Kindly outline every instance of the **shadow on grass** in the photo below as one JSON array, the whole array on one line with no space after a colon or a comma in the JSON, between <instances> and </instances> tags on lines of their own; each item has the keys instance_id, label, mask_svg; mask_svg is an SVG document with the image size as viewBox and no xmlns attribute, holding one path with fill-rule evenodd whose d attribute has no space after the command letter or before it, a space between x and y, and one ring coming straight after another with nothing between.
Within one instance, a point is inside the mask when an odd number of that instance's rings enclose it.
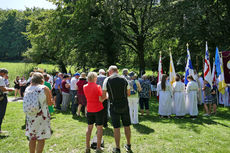
<instances>
[{"instance_id":1,"label":"shadow on grass","mask_svg":"<svg viewBox=\"0 0 230 153\"><path fill-rule=\"evenodd\" d=\"M113 137L114 136L113 129L111 128L107 128L103 129L103 135L109 136Z\"/></svg>"},{"instance_id":2,"label":"shadow on grass","mask_svg":"<svg viewBox=\"0 0 230 153\"><path fill-rule=\"evenodd\" d=\"M0 139L4 139L9 137L9 135L0 135Z\"/></svg>"},{"instance_id":3,"label":"shadow on grass","mask_svg":"<svg viewBox=\"0 0 230 153\"><path fill-rule=\"evenodd\" d=\"M155 132L154 129L151 128L141 124L136 124L132 126L140 133L143 134L149 134Z\"/></svg>"},{"instance_id":4,"label":"shadow on grass","mask_svg":"<svg viewBox=\"0 0 230 153\"><path fill-rule=\"evenodd\" d=\"M72 118L75 120L79 120L77 121L87 123L87 118L86 117L78 116L73 116Z\"/></svg>"},{"instance_id":5,"label":"shadow on grass","mask_svg":"<svg viewBox=\"0 0 230 153\"><path fill-rule=\"evenodd\" d=\"M223 126L227 128L230 128L230 125L225 124L222 122L221 121L229 121L230 119L230 108L224 108L223 106L219 106L217 111L217 115L216 116L204 117L202 116L204 111L203 106L199 106L199 114L200 114L197 119L194 120L187 116L185 118L181 119L177 119L173 117L169 119L165 118L164 119L160 119L158 116L158 104L159 104L156 100L156 98L151 98L150 101L150 115L148 116L140 116L139 118L140 122L145 121L157 122L164 123L172 123L177 124L179 128L183 129L192 130L197 133L200 133L202 129L201 130L200 126L215 125L219 125ZM220 121L216 121L217 120L218 120Z\"/></svg>"},{"instance_id":6,"label":"shadow on grass","mask_svg":"<svg viewBox=\"0 0 230 153\"><path fill-rule=\"evenodd\" d=\"M21 129L24 130L26 129L26 124L25 124L21 126Z\"/></svg>"}]
</instances>

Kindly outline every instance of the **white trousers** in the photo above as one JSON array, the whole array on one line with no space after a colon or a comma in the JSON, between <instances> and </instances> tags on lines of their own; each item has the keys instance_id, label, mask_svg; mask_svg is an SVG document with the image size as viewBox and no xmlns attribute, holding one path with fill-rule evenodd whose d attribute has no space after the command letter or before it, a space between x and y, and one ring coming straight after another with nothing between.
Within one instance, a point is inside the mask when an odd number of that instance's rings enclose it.
<instances>
[{"instance_id":1,"label":"white trousers","mask_svg":"<svg viewBox=\"0 0 230 153\"><path fill-rule=\"evenodd\" d=\"M129 104L129 108L131 123L134 124L138 124L139 123L138 118L138 104L139 98L137 97L129 97L128 100Z\"/></svg>"}]
</instances>

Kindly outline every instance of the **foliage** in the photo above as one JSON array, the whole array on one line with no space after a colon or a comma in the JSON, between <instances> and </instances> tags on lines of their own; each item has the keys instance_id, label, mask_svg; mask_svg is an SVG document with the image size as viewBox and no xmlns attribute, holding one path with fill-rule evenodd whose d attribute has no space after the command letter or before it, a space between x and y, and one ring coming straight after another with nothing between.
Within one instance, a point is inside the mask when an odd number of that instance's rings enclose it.
<instances>
[{"instance_id":1,"label":"foliage","mask_svg":"<svg viewBox=\"0 0 230 153\"><path fill-rule=\"evenodd\" d=\"M26 31L26 25L28 24L28 20L25 18L30 15L30 11L28 8L26 11L8 10L1 10L0 8L0 58L3 59L21 59L22 54L30 45L29 41L26 38L26 37L21 33Z\"/></svg>"},{"instance_id":2,"label":"foliage","mask_svg":"<svg viewBox=\"0 0 230 153\"><path fill-rule=\"evenodd\" d=\"M0 58L21 57L22 52L26 51L25 57L33 62L39 63L46 62L58 65L62 72L67 72L66 68L69 66L77 70L83 69L85 71L93 67L97 69L107 67L112 64L115 64L122 67L135 68L139 68L139 73L143 73L146 68L157 72L157 67L159 51L162 51L163 70L167 72L169 65L169 47L171 47L176 71L184 71L186 59L186 44L189 43L189 47L191 54L193 65L198 71L202 71L205 48L205 42L208 42L211 59L214 55L216 45L221 50L229 50L230 36L230 2L227 0L208 0L204 1L196 0L119 0L115 1L109 0L48 0L57 6L56 10L32 9L27 9L26 11L8 10L0 10Z\"/></svg>"},{"instance_id":3,"label":"foliage","mask_svg":"<svg viewBox=\"0 0 230 153\"><path fill-rule=\"evenodd\" d=\"M190 118L178 119L159 119L157 114L158 104L155 98L150 100L150 116L139 116L140 125L131 125L132 136L131 140L133 152L149 153L156 152L172 153L181 152L196 152L194 153L202 152L225 153L230 152L229 141L230 143L229 136L230 136L229 129L230 125L229 120L230 114L228 108L220 107L218 109L218 113L216 116L206 117L199 116L198 120L191 120ZM52 116L51 125L53 132L51 139L46 140L44 152L85 152L85 133L87 125L86 119L83 117L73 119L71 113L63 114L59 112L55 112ZM25 115L24 115L21 102L9 102L7 108L5 118L2 125L2 129L9 131L9 135L4 137L2 134L0 137L0 144L1 152L14 152L21 153L28 152L29 148L27 139L26 139L24 127L25 121ZM105 143L105 152L112 152L112 149L115 145L111 123L109 123L109 127L103 130L103 136ZM124 132L124 128L121 128L121 152L125 152L123 146L126 144ZM91 136L93 137L96 131L95 126ZM199 109L202 113L203 108Z\"/></svg>"}]
</instances>

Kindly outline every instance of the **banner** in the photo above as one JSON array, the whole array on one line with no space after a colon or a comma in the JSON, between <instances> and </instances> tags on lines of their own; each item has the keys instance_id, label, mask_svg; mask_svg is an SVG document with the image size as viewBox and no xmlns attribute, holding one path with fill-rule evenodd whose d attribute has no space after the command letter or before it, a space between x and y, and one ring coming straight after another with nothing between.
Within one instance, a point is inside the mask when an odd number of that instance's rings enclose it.
<instances>
[{"instance_id":1,"label":"banner","mask_svg":"<svg viewBox=\"0 0 230 153\"><path fill-rule=\"evenodd\" d=\"M223 65L224 71L225 83L230 85L230 51L223 51L222 53Z\"/></svg>"}]
</instances>

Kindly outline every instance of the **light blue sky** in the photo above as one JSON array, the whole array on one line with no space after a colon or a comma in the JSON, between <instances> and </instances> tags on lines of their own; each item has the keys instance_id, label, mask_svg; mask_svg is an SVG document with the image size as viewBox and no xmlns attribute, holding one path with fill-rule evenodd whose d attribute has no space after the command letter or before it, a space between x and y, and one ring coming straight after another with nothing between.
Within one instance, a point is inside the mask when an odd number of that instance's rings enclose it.
<instances>
[{"instance_id":1,"label":"light blue sky","mask_svg":"<svg viewBox=\"0 0 230 153\"><path fill-rule=\"evenodd\" d=\"M25 7L31 8L36 7L48 9L55 8L55 4L54 6L52 3L45 0L0 0L0 8L3 9L10 9L25 10Z\"/></svg>"}]
</instances>

